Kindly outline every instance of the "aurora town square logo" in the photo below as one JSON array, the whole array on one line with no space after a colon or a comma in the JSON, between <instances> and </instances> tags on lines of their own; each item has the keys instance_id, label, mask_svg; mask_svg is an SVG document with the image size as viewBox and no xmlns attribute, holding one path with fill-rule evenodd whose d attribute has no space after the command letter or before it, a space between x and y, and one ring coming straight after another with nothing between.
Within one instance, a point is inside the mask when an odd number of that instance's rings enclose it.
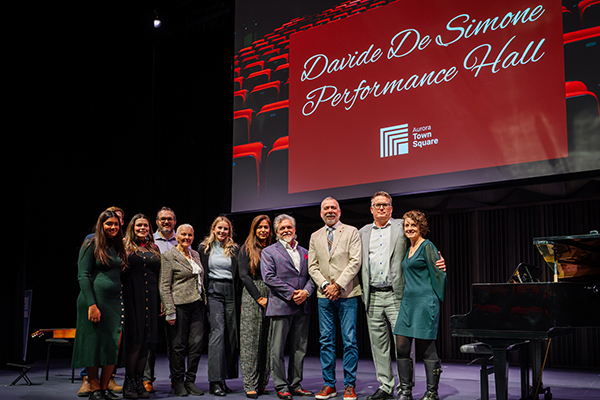
<instances>
[{"instance_id":1,"label":"aurora town square logo","mask_svg":"<svg viewBox=\"0 0 600 400\"><path fill-rule=\"evenodd\" d=\"M408 124L404 124L383 128L380 129L380 158L408 154Z\"/></svg>"}]
</instances>

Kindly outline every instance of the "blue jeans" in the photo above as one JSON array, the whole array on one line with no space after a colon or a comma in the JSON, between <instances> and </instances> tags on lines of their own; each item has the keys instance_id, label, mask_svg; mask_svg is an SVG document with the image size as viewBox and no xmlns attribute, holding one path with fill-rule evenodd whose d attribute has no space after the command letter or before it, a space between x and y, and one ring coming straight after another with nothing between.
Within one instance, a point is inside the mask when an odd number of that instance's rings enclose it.
<instances>
[{"instance_id":1,"label":"blue jeans","mask_svg":"<svg viewBox=\"0 0 600 400\"><path fill-rule=\"evenodd\" d=\"M358 350L356 333L358 297L351 298L341 298L335 301L331 301L325 298L318 298L320 338L320 357L322 368L322 373L325 385L335 388L336 380L335 374L336 358L336 322L339 318L342 339L344 348L343 359L344 381L344 387L349 386L355 387L358 358Z\"/></svg>"}]
</instances>

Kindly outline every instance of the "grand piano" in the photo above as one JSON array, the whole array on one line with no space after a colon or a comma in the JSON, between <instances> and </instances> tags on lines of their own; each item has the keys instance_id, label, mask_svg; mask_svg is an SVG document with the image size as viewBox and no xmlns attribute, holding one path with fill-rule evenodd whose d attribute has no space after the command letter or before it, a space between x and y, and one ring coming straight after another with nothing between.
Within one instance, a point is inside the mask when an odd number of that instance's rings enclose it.
<instances>
[{"instance_id":1,"label":"grand piano","mask_svg":"<svg viewBox=\"0 0 600 400\"><path fill-rule=\"evenodd\" d=\"M537 399L543 391L547 400L551 398L550 389L542 386L542 374L545 343L551 338L570 333L576 328L600 327L600 236L596 230L587 235L579 235L535 238L533 242L550 268L553 279L549 282L539 282L540 271L536 271L535 266L520 264L508 283L481 283L472 285L472 308L466 315L452 315L450 321L452 337L468 337L480 342L491 348L494 366L496 396L497 400L508 400L508 373L507 352L518 346L524 354L521 358L522 399ZM529 383L529 366L531 362L531 387Z\"/></svg>"}]
</instances>

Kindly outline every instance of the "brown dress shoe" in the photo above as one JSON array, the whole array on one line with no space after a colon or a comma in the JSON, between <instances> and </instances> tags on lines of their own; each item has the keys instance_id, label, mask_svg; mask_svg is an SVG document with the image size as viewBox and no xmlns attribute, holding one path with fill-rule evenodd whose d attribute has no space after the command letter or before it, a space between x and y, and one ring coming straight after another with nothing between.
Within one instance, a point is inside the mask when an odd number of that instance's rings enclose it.
<instances>
[{"instance_id":1,"label":"brown dress shoe","mask_svg":"<svg viewBox=\"0 0 600 400\"><path fill-rule=\"evenodd\" d=\"M155 391L152 384L152 381L151 381L147 380L149 381L144 381L143 384L144 387L148 393L155 393Z\"/></svg>"}]
</instances>

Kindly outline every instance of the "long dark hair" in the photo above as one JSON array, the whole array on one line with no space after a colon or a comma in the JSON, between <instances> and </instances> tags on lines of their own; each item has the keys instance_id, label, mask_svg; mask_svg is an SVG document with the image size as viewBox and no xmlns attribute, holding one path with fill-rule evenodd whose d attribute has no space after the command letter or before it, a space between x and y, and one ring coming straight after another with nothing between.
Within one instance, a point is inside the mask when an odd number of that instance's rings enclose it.
<instances>
[{"instance_id":1,"label":"long dark hair","mask_svg":"<svg viewBox=\"0 0 600 400\"><path fill-rule=\"evenodd\" d=\"M144 214L140 213L133 216L126 229L124 244L125 249L128 255L134 253L138 251L140 246L139 246L137 237L134 232L135 224L139 219L144 219L148 222L149 226L149 233L145 241L145 248L152 253L159 257L160 257L160 253L155 244L153 234L152 236L150 221Z\"/></svg>"},{"instance_id":2,"label":"long dark hair","mask_svg":"<svg viewBox=\"0 0 600 400\"><path fill-rule=\"evenodd\" d=\"M249 258L249 269L252 275L254 275L260 261L262 247L263 248L273 243L273 227L270 218L266 215L258 215L253 220L251 224L250 231L244 245ZM270 230L269 235L264 246L261 244L256 235L256 230L259 224L265 220L268 222Z\"/></svg>"},{"instance_id":3,"label":"long dark hair","mask_svg":"<svg viewBox=\"0 0 600 400\"><path fill-rule=\"evenodd\" d=\"M94 254L95 258L103 264L108 264L109 257L108 253L109 241L103 227L104 222L110 218L116 218L119 222L119 230L113 240L113 243L118 255L121 259L123 264L126 260L126 254L123 243L123 235L118 214L116 212L107 210L101 213L98 218L94 230L95 235L94 235L93 239L95 245Z\"/></svg>"}]
</instances>

